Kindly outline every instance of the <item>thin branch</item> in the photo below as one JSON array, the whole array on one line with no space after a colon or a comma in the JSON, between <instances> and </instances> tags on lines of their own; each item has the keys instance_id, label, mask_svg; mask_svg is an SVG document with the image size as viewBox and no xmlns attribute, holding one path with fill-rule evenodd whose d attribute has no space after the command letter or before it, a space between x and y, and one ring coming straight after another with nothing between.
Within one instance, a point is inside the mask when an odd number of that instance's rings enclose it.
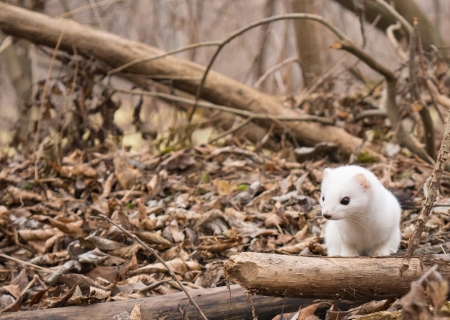
<instances>
[{"instance_id":1,"label":"thin branch","mask_svg":"<svg viewBox=\"0 0 450 320\"><path fill-rule=\"evenodd\" d=\"M395 51L402 61L404 62L408 61L408 57L406 53L403 51L394 35L394 31L398 30L402 27L401 26L400 22L395 23L397 24L391 25L386 29L386 33L388 38L393 46Z\"/></svg>"},{"instance_id":2,"label":"thin branch","mask_svg":"<svg viewBox=\"0 0 450 320\"><path fill-rule=\"evenodd\" d=\"M53 273L56 271L47 268L36 265L26 261L20 260L18 259L7 255L2 252L0 252L0 257L11 260L23 265L30 267L32 267L40 271L48 273Z\"/></svg>"},{"instance_id":3,"label":"thin branch","mask_svg":"<svg viewBox=\"0 0 450 320\"><path fill-rule=\"evenodd\" d=\"M353 122L357 122L363 119L373 117L379 117L386 118L389 116L382 110L378 109L374 109L372 110L368 110L362 111L357 115L353 121Z\"/></svg>"},{"instance_id":4,"label":"thin branch","mask_svg":"<svg viewBox=\"0 0 450 320\"><path fill-rule=\"evenodd\" d=\"M256 89L259 89L259 86L266 80L269 75L283 67L291 63L296 62L300 62L298 58L299 57L292 57L282 61L269 69L260 77L254 85L253 87Z\"/></svg>"},{"instance_id":5,"label":"thin branch","mask_svg":"<svg viewBox=\"0 0 450 320\"><path fill-rule=\"evenodd\" d=\"M13 37L11 36L7 36L1 44L0 47L0 55L3 52L13 44Z\"/></svg>"},{"instance_id":6,"label":"thin branch","mask_svg":"<svg viewBox=\"0 0 450 320\"><path fill-rule=\"evenodd\" d=\"M334 125L334 120L330 118L326 118L312 115L301 115L297 117L285 116L274 116L261 114L257 114L249 111L241 110L211 103L203 101L196 102L195 100L188 99L168 94L156 92L152 92L141 90L126 90L113 87L101 84L104 87L113 90L117 92L125 93L133 95L143 95L162 98L163 99L194 105L196 104L200 107L216 110L233 114L248 118L249 116L254 120L258 120L265 119L263 120L286 121L307 121L318 122L323 124Z\"/></svg>"},{"instance_id":7,"label":"thin branch","mask_svg":"<svg viewBox=\"0 0 450 320\"><path fill-rule=\"evenodd\" d=\"M439 90L438 89L430 79L426 79L428 88L430 89L431 95L433 95L439 104L440 104L448 109L450 109L450 98L447 97L447 96L440 94Z\"/></svg>"},{"instance_id":8,"label":"thin branch","mask_svg":"<svg viewBox=\"0 0 450 320\"><path fill-rule=\"evenodd\" d=\"M296 100L296 105L301 105L305 99L321 85L338 67L344 62L348 59L349 53L347 53L331 68L311 85L311 87L307 89L305 88L301 93Z\"/></svg>"},{"instance_id":9,"label":"thin branch","mask_svg":"<svg viewBox=\"0 0 450 320\"><path fill-rule=\"evenodd\" d=\"M105 30L104 22L102 18L94 0L89 0L89 3L94 14L94 18L95 17L100 28L100 29Z\"/></svg>"},{"instance_id":10,"label":"thin branch","mask_svg":"<svg viewBox=\"0 0 450 320\"><path fill-rule=\"evenodd\" d=\"M403 27L408 33L410 36L413 32L413 28L411 24L401 15L387 2L383 0L371 0L373 1L388 11L394 18L400 22Z\"/></svg>"},{"instance_id":11,"label":"thin branch","mask_svg":"<svg viewBox=\"0 0 450 320\"><path fill-rule=\"evenodd\" d=\"M420 33L417 29L417 39L418 51L421 64L422 75L427 89L430 94L433 106L437 112L442 123L446 123L441 112L437 105L436 100L430 89L429 85L428 85L426 68L423 53L423 48ZM414 27L416 30L417 26L417 19L415 19L414 22Z\"/></svg>"},{"instance_id":12,"label":"thin branch","mask_svg":"<svg viewBox=\"0 0 450 320\"><path fill-rule=\"evenodd\" d=\"M433 122L430 115L429 111L421 100L422 100L419 91L415 75L415 57L417 46L417 39L419 32L417 26L417 21L415 21L413 32L411 36L410 46L409 67L409 84L413 101L411 102L419 102L422 106L419 112L420 118L421 118L424 130L424 138L425 142L426 150L428 154L432 159L436 159L436 154L434 137Z\"/></svg>"},{"instance_id":13,"label":"thin branch","mask_svg":"<svg viewBox=\"0 0 450 320\"><path fill-rule=\"evenodd\" d=\"M362 38L362 48L365 48L366 44L366 35L364 27L365 9L364 3L361 1L356 1L355 3L354 1L355 7L355 12L358 17L359 22L360 26L360 31Z\"/></svg>"},{"instance_id":14,"label":"thin branch","mask_svg":"<svg viewBox=\"0 0 450 320\"><path fill-rule=\"evenodd\" d=\"M55 18L66 18L70 17L75 14L92 9L93 6L98 7L105 5L111 4L124 1L125 0L105 0L100 2L83 6L67 12L60 15Z\"/></svg>"},{"instance_id":15,"label":"thin branch","mask_svg":"<svg viewBox=\"0 0 450 320\"><path fill-rule=\"evenodd\" d=\"M131 61L127 63L122 66L112 70L106 74L111 75L119 72L131 66L138 64L138 63L147 62L159 59L167 56L186 51L202 47L215 46L219 46L221 42L215 41L211 41L209 42L205 42L192 44L187 46L170 51L164 53L159 55L149 57L145 57Z\"/></svg>"},{"instance_id":16,"label":"thin branch","mask_svg":"<svg viewBox=\"0 0 450 320\"><path fill-rule=\"evenodd\" d=\"M188 298L191 304L196 308L197 312L201 315L203 319L207 320L207 318L202 311L198 305L188 292L181 282L163 259L158 255L154 249L150 247L138 237L132 234L121 226L117 224L110 219L104 215L99 215L97 216L91 216L90 219L102 219L114 225L120 230L131 238L139 243L155 256L158 261L166 268L171 276L184 292Z\"/></svg>"},{"instance_id":17,"label":"thin branch","mask_svg":"<svg viewBox=\"0 0 450 320\"><path fill-rule=\"evenodd\" d=\"M212 66L223 47L237 37L250 30L258 26L276 21L283 20L294 20L301 19L317 21L325 26L330 30L341 40L349 40L349 38L340 30L322 17L317 15L305 13L296 13L294 14L288 14L280 15L262 19L251 24L238 30L229 36L221 42L213 56L209 62L204 73L200 84L197 90L195 99L196 103L193 107L188 119L189 123L191 121L201 95L202 90L208 74Z\"/></svg>"},{"instance_id":18,"label":"thin branch","mask_svg":"<svg viewBox=\"0 0 450 320\"><path fill-rule=\"evenodd\" d=\"M332 44L332 49L341 49L351 53L357 57L371 68L376 71L382 75L388 80L396 80L396 77L392 71L380 63L367 53L348 40L343 40L341 41L337 41Z\"/></svg>"},{"instance_id":19,"label":"thin branch","mask_svg":"<svg viewBox=\"0 0 450 320\"><path fill-rule=\"evenodd\" d=\"M427 186L428 193L426 196L424 204L419 216L416 221L415 225L415 229L409 240L408 247L402 261L402 265L399 269L399 274L402 275L409 267L410 262L414 252L420 243L420 239L424 228L429 218L431 211L436 200L441 178L445 167L445 164L448 159L450 148L450 112L446 124L445 131L443 136L441 145L434 168L430 177L430 181Z\"/></svg>"},{"instance_id":20,"label":"thin branch","mask_svg":"<svg viewBox=\"0 0 450 320\"><path fill-rule=\"evenodd\" d=\"M356 56L374 70L383 75L386 81L386 88L387 92L386 107L389 119L393 128L397 128L397 136L399 143L407 148L424 160L430 163L434 163L434 159L419 145L414 140L411 136L403 127L399 117L398 109L396 103L396 86L397 78L392 71L380 63L371 56L355 45L350 41L345 40L341 41L337 41L333 43L332 48L345 50Z\"/></svg>"},{"instance_id":21,"label":"thin branch","mask_svg":"<svg viewBox=\"0 0 450 320\"><path fill-rule=\"evenodd\" d=\"M41 101L38 115L36 132L35 134L34 141L33 152L35 159L35 180L39 179L38 175L37 164L38 157L37 157L36 153L39 140L41 126L42 118L42 112L43 114L50 79L54 63L56 59L56 55L59 49L65 31L65 27L61 33L59 37L56 45L54 49L53 54L49 66L46 79L41 97Z\"/></svg>"},{"instance_id":22,"label":"thin branch","mask_svg":"<svg viewBox=\"0 0 450 320\"><path fill-rule=\"evenodd\" d=\"M208 141L208 144L211 144L216 141L229 134L233 133L237 131L246 125L254 119L251 117L249 117L243 121L235 127L233 127L226 131L214 138Z\"/></svg>"}]
</instances>

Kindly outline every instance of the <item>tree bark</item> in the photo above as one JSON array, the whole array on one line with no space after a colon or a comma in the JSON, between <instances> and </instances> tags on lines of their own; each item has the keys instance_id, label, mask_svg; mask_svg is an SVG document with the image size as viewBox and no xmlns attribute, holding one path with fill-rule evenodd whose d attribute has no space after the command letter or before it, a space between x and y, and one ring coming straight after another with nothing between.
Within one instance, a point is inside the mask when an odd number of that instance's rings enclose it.
<instances>
[{"instance_id":1,"label":"tree bark","mask_svg":"<svg viewBox=\"0 0 450 320\"><path fill-rule=\"evenodd\" d=\"M141 304L141 313L142 319L170 319L179 320L183 319L178 307L179 304L182 309L190 303L185 294L181 292L172 294L141 299L101 303L90 305L30 311L21 311L14 313L1 314L0 319L21 320L76 320L81 319L110 320L115 315L124 312L130 312L136 304ZM236 285L232 285L229 290L225 287L212 288L208 289L191 290L190 293L198 304L209 320L253 319L252 312L253 306L260 319L270 319L278 314L297 311L300 306L307 306L315 302L311 299L266 297L260 296L248 296L245 290ZM189 320L202 319L193 307L190 306L186 309ZM348 308L361 302L343 302L336 302L339 307Z\"/></svg>"},{"instance_id":2,"label":"tree bark","mask_svg":"<svg viewBox=\"0 0 450 320\"><path fill-rule=\"evenodd\" d=\"M106 62L112 67L118 67L136 59L158 55L163 53L162 51L138 42L125 39L118 36L70 21L62 19L54 19L44 15L32 12L0 2L0 27L5 33L27 39L37 44L54 47L64 30L60 49L72 53L75 46L81 54L89 57L93 56ZM297 117L299 113L282 105L282 99L262 93L213 71L209 74L202 92L202 98L216 104L223 105L256 113L274 116L279 115ZM332 142L338 145L343 153L349 155L362 144L361 139L353 136L343 129L328 125L304 121L294 122L275 123L275 133L281 134L287 131L300 142L306 145L313 145L319 142ZM145 62L129 67L126 71L135 74L147 75L150 80L152 75L166 75L169 79L174 76L183 76L189 78L182 80L172 80L173 87L194 95L205 68L192 62L173 56L168 56L157 60ZM254 121L267 129L275 122L269 118ZM376 157L380 156L364 146L361 151Z\"/></svg>"},{"instance_id":3,"label":"tree bark","mask_svg":"<svg viewBox=\"0 0 450 320\"><path fill-rule=\"evenodd\" d=\"M422 258L412 258L409 269L399 278L398 273L403 257L307 257L256 253L242 253L231 257L225 265L225 271L231 280L239 284L253 293L267 295L325 299L378 300L399 298L410 290L410 283L416 280L435 264L439 265L439 271L445 279L450 277L449 255L429 255Z\"/></svg>"},{"instance_id":4,"label":"tree bark","mask_svg":"<svg viewBox=\"0 0 450 320\"><path fill-rule=\"evenodd\" d=\"M314 82L315 78L323 74L321 59L321 55L322 51L318 39L318 25L312 21L302 20L298 20L294 22L295 28L297 48L301 63L304 86L309 87ZM294 13L308 13L317 14L316 9L314 4L314 0L292 0L292 7Z\"/></svg>"}]
</instances>

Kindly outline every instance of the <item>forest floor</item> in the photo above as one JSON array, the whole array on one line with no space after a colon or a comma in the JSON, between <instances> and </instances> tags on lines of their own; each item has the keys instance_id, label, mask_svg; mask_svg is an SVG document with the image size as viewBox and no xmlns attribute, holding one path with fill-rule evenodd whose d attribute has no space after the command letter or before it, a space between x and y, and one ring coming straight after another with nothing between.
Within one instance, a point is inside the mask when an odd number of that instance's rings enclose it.
<instances>
[{"instance_id":1,"label":"forest floor","mask_svg":"<svg viewBox=\"0 0 450 320\"><path fill-rule=\"evenodd\" d=\"M0 163L1 204L0 209L0 266L1 288L0 309L6 311L33 310L59 306L78 305L163 295L181 291L165 269L149 251L107 221L90 218L101 214L107 216L156 250L188 289L207 288L228 285L222 269L229 256L241 252L275 252L294 255L326 255L323 234L324 219L320 215L319 197L323 168L339 165L329 161L327 155L315 156L309 148L297 153L293 151L267 155L248 147L229 146L221 147L203 146L188 148L156 156L147 151L131 152L109 150L103 146L82 151L77 150L57 163L47 161L45 156L36 163L22 156L4 157ZM424 185L431 173L432 166L400 152L392 160L362 165L374 172L386 186L404 199L409 199L408 209L403 211L401 249L405 249L422 201ZM444 175L439 202L426 226L421 245L439 254L450 235L450 216L448 212L450 176ZM358 312L356 307L347 317ZM385 304L384 311L391 305Z\"/></svg>"}]
</instances>

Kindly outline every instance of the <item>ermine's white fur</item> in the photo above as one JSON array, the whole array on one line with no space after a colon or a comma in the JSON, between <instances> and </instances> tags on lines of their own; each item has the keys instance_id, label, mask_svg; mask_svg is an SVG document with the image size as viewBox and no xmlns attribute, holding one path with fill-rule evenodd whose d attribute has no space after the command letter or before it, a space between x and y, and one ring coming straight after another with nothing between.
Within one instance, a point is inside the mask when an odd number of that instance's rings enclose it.
<instances>
[{"instance_id":1,"label":"ermine's white fur","mask_svg":"<svg viewBox=\"0 0 450 320\"><path fill-rule=\"evenodd\" d=\"M400 228L401 208L395 196L385 188L375 175L367 169L358 166L350 165L331 169L325 169L322 183L320 203L322 207L322 215L328 219L325 229L325 240L329 256L358 256L362 255L379 256L385 256L397 252L401 238Z\"/></svg>"}]
</instances>

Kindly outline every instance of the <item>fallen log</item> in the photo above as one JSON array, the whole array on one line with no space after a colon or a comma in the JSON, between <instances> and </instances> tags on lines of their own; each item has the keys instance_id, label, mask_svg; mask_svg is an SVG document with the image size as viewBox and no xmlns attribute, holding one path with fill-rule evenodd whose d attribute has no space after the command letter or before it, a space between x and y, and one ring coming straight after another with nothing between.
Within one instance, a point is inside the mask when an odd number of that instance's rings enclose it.
<instances>
[{"instance_id":1,"label":"fallen log","mask_svg":"<svg viewBox=\"0 0 450 320\"><path fill-rule=\"evenodd\" d=\"M29 311L22 311L11 313L0 314L0 319L21 320L76 320L80 319L111 320L114 315L131 311L136 304L140 304L142 319L167 319L182 320L178 305L183 309L190 303L185 294L181 292L178 293L141 299L100 303L91 305ZM238 319L253 319L252 312L253 307L260 319L270 319L278 314L297 311L300 306L306 306L313 303L313 299L283 298L256 296L248 296L245 289L241 288L237 285L232 285L229 290L225 287L195 290L189 291L209 320ZM190 320L202 319L192 305L186 308ZM353 301L349 302L341 301L336 304L342 308L348 308L362 303L360 301Z\"/></svg>"},{"instance_id":2,"label":"fallen log","mask_svg":"<svg viewBox=\"0 0 450 320\"><path fill-rule=\"evenodd\" d=\"M402 277L398 277L399 268L402 264L402 257L307 257L258 253L241 253L230 257L225 266L225 272L231 281L238 283L252 293L266 295L323 299L378 300L399 298L410 290L410 284L419 278L431 267L436 264L439 266L439 271L444 278L450 278L450 255L427 255L419 258L415 257L411 260L410 267Z\"/></svg>"},{"instance_id":3,"label":"fallen log","mask_svg":"<svg viewBox=\"0 0 450 320\"><path fill-rule=\"evenodd\" d=\"M61 37L60 49L72 53L75 47L77 52L89 58L93 56L107 63L112 67L119 67L137 59L159 55L165 52L156 48L87 26L79 24L74 21L63 19L57 19L38 13L0 2L0 27L4 33L26 39L36 44L48 46L53 48ZM283 106L282 99L260 92L211 70L203 88L201 98L216 104L252 112L258 114L268 114L267 119L254 120L258 124L268 129L275 123L275 133L288 132L304 145L314 145L320 142L332 142L338 145L344 154L350 154L362 145L362 140L335 126L306 121L288 121L281 123L272 121L269 116L281 116L293 118L297 118L300 114L293 109ZM126 69L126 72L138 75L145 75L151 80L152 75L165 76L169 79L176 77L170 84L175 88L194 95L205 70L204 67L184 59L173 56L166 57L133 65ZM365 145L361 151L371 156L380 157ZM175 80L181 76L184 80Z\"/></svg>"}]
</instances>

